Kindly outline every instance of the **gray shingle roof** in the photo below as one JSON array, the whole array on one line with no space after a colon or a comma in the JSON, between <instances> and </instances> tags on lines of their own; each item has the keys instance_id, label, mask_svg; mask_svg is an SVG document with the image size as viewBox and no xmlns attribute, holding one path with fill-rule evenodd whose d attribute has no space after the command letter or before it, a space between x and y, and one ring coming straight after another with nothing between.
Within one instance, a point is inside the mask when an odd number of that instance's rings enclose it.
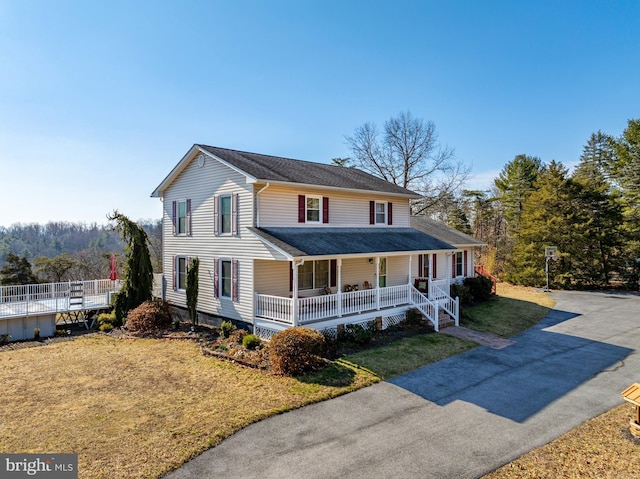
<instances>
[{"instance_id":1,"label":"gray shingle roof","mask_svg":"<svg viewBox=\"0 0 640 479\"><path fill-rule=\"evenodd\" d=\"M458 247L463 246L484 246L487 244L446 225L439 221L428 218L424 216L412 216L410 219L410 226L413 228L440 240Z\"/></svg>"},{"instance_id":2,"label":"gray shingle roof","mask_svg":"<svg viewBox=\"0 0 640 479\"><path fill-rule=\"evenodd\" d=\"M418 197L416 193L354 168L347 168L338 166L240 151L204 145L195 145L259 180L309 184L321 186L399 194Z\"/></svg>"},{"instance_id":3,"label":"gray shingle roof","mask_svg":"<svg viewBox=\"0 0 640 479\"><path fill-rule=\"evenodd\" d=\"M275 227L273 228L249 228L254 234L277 247L293 257L334 255L367 254L397 252L406 252L454 250L455 248L449 244L412 228L335 228L313 227Z\"/></svg>"}]
</instances>

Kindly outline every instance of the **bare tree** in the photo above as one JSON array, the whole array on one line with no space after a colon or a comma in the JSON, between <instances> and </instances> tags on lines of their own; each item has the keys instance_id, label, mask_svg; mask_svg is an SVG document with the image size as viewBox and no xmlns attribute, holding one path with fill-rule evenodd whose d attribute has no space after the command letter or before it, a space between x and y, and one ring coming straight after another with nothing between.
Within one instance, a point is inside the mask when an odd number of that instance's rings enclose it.
<instances>
[{"instance_id":1,"label":"bare tree","mask_svg":"<svg viewBox=\"0 0 640 479\"><path fill-rule=\"evenodd\" d=\"M417 192L423 195L423 199L414 205L415 214L424 213L440 202L452 196L466 180L470 171L469 167L456 159L454 150L439 143L435 123L412 117L411 112L402 112L396 117L392 117L384 123L384 132L380 134L375 124L368 122L356 128L353 136L344 137L352 153L352 159L359 168L395 184Z\"/></svg>"}]
</instances>

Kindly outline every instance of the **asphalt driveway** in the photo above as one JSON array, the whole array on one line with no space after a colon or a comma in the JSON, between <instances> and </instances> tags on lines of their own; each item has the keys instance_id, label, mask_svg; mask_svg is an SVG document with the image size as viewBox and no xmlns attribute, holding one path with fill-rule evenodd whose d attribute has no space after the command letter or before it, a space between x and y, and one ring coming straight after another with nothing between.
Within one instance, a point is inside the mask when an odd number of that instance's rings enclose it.
<instances>
[{"instance_id":1,"label":"asphalt driveway","mask_svg":"<svg viewBox=\"0 0 640 479\"><path fill-rule=\"evenodd\" d=\"M585 421L623 402L619 393L633 382L640 380L640 295L627 293L583 292L553 293L557 307L537 326L513 338L514 344L499 350L484 346L338 398L273 417L250 426L229 438L168 476L172 479L203 478L472 478L478 477L555 438Z\"/></svg>"}]
</instances>

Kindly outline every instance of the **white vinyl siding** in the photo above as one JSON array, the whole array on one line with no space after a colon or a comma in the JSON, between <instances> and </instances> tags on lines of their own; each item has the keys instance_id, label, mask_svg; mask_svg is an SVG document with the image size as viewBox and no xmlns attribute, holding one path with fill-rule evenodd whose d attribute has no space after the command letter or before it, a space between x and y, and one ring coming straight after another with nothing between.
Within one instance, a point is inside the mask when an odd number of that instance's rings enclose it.
<instances>
[{"instance_id":1,"label":"white vinyl siding","mask_svg":"<svg viewBox=\"0 0 640 479\"><path fill-rule=\"evenodd\" d=\"M322 227L370 227L369 218L369 202L373 200L381 202L393 203L393 228L408 228L410 215L409 202L408 198L386 196L382 194L369 193L363 192L353 193L346 191L325 190L316 192L310 190L306 191L290 187L271 185L259 194L258 204L260 208L259 219L260 227L273 227L310 226L305 223L298 223L298 195L325 197L329 198L330 212L330 223L313 223L313 226ZM255 192L260 191L265 185L261 184L255 186ZM322 211L322 203L320 205Z\"/></svg>"},{"instance_id":2,"label":"white vinyl siding","mask_svg":"<svg viewBox=\"0 0 640 479\"><path fill-rule=\"evenodd\" d=\"M198 311L253 323L253 270L254 258L273 259L282 257L276 252L271 250L245 228L253 226L253 185L248 184L245 177L213 159L208 159L203 167L198 167L195 159L190 163L165 192L163 204L163 254L164 274L169 286L166 291L166 299L177 306L186 307L186 296L184 291L174 291L171 287L173 268L173 258L179 256L198 256L200 260ZM214 297L214 257L238 259L238 284L239 301L235 302ZM214 236L214 195L231 195L238 193L238 228L235 236ZM183 199L191 198L191 236L173 236L172 203Z\"/></svg>"}]
</instances>

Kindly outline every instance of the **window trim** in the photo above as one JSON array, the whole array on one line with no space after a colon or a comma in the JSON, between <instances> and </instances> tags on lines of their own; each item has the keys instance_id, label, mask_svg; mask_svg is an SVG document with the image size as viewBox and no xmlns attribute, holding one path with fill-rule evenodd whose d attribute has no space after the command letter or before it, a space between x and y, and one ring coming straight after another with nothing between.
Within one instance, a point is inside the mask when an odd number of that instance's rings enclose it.
<instances>
[{"instance_id":1,"label":"window trim","mask_svg":"<svg viewBox=\"0 0 640 479\"><path fill-rule=\"evenodd\" d=\"M218 230L220 236L229 236L233 235L233 194L229 193L227 194L222 194L218 197L220 213L219 216L219 223ZM226 216L223 209L223 200L228 197L229 203L229 212ZM229 231L224 231L224 219L227 215L229 219Z\"/></svg>"},{"instance_id":2,"label":"window trim","mask_svg":"<svg viewBox=\"0 0 640 479\"><path fill-rule=\"evenodd\" d=\"M219 258L219 272L218 276L219 280L219 299L233 299L233 260L230 258ZM229 264L229 274L228 278L229 284L229 296L223 294L225 277L223 275L224 262Z\"/></svg>"},{"instance_id":3,"label":"window trim","mask_svg":"<svg viewBox=\"0 0 640 479\"><path fill-rule=\"evenodd\" d=\"M461 251L456 251L455 254L455 277L460 277L464 275L464 265L463 252ZM460 273L457 272L460 271Z\"/></svg>"},{"instance_id":4,"label":"window trim","mask_svg":"<svg viewBox=\"0 0 640 479\"><path fill-rule=\"evenodd\" d=\"M387 202L378 201L374 201L374 225L387 225L387 213L388 211ZM378 210L378 205L382 205L383 207L383 212L380 213ZM378 221L378 218L379 214L383 214L383 221Z\"/></svg>"},{"instance_id":5,"label":"window trim","mask_svg":"<svg viewBox=\"0 0 640 479\"><path fill-rule=\"evenodd\" d=\"M175 291L186 291L186 285L188 269L189 257L185 255L176 255L174 264L175 282ZM180 264L181 260L184 260L184 273L180 273ZM184 282L183 285L185 287L181 287L181 276Z\"/></svg>"},{"instance_id":6,"label":"window trim","mask_svg":"<svg viewBox=\"0 0 640 479\"><path fill-rule=\"evenodd\" d=\"M305 195L305 223L312 224L321 224L323 221L323 197L316 195ZM318 220L309 220L309 211L317 211L314 209L310 209L308 203L309 199L313 200L317 200L318 204L318 209L317 207L318 215Z\"/></svg>"},{"instance_id":7,"label":"window trim","mask_svg":"<svg viewBox=\"0 0 640 479\"><path fill-rule=\"evenodd\" d=\"M423 278L430 278L431 272L431 253L424 253L426 254L422 254L422 257L420 262L421 270L420 272L419 270L419 276ZM427 274L423 274L426 272L427 270Z\"/></svg>"}]
</instances>

